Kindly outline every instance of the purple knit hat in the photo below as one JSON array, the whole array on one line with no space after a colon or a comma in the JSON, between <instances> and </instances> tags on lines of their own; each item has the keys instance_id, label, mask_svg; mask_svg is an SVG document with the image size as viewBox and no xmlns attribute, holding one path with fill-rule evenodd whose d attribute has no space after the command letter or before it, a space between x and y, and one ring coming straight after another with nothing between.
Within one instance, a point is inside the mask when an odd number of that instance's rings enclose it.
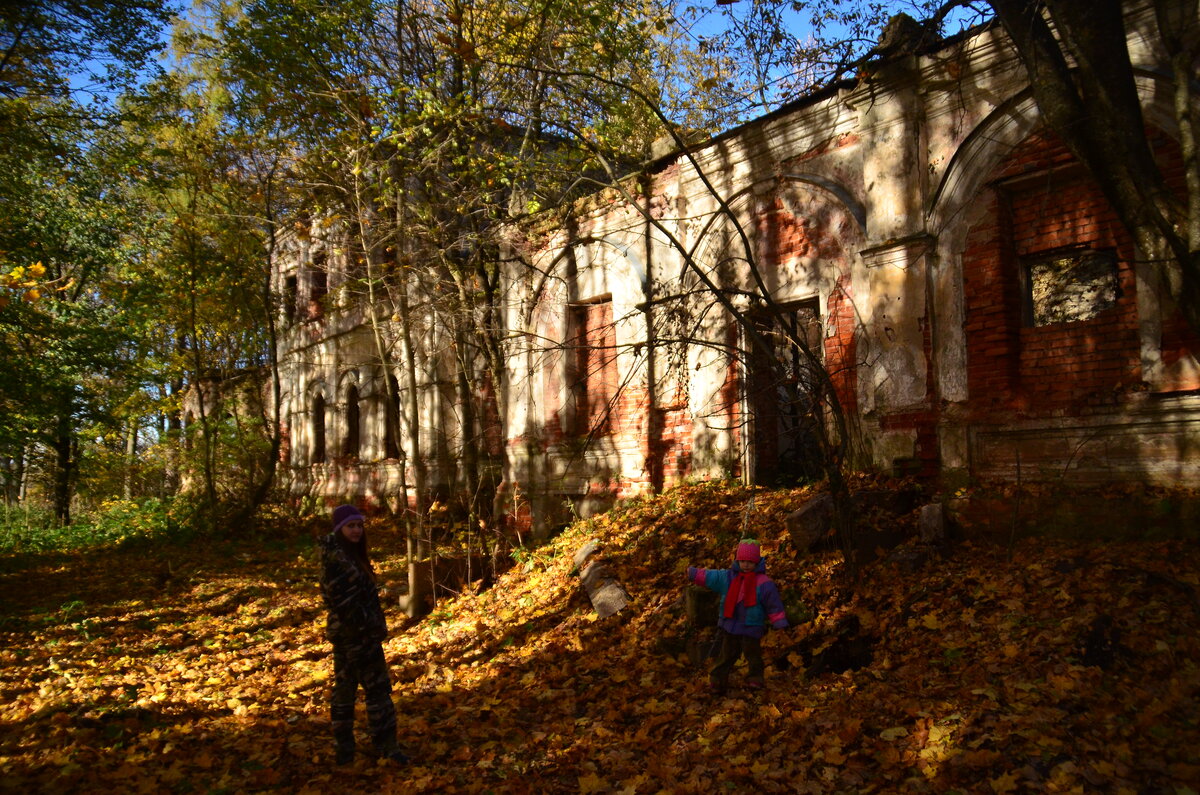
<instances>
[{"instance_id":1,"label":"purple knit hat","mask_svg":"<svg viewBox=\"0 0 1200 795\"><path fill-rule=\"evenodd\" d=\"M333 527L333 532L337 533L343 526L352 521L363 521L364 518L361 512L353 505L346 504L338 507L333 511L332 519Z\"/></svg>"}]
</instances>

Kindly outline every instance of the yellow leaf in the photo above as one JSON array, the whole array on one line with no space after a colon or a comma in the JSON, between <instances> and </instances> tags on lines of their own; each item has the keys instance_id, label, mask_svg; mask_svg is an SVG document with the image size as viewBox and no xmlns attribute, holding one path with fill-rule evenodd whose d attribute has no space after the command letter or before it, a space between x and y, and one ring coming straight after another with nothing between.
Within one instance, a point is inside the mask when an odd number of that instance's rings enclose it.
<instances>
[{"instance_id":1,"label":"yellow leaf","mask_svg":"<svg viewBox=\"0 0 1200 795\"><path fill-rule=\"evenodd\" d=\"M994 793L1001 795L1004 793L1014 792L1017 788L1017 784L1015 776L1011 773L1007 773L989 781Z\"/></svg>"},{"instance_id":2,"label":"yellow leaf","mask_svg":"<svg viewBox=\"0 0 1200 795\"><path fill-rule=\"evenodd\" d=\"M880 735L881 739L888 741L892 741L907 736L908 732L906 728L901 726L898 726L883 730Z\"/></svg>"},{"instance_id":3,"label":"yellow leaf","mask_svg":"<svg viewBox=\"0 0 1200 795\"><path fill-rule=\"evenodd\" d=\"M935 614L927 614L922 619L922 625L926 628L932 630L938 630L942 628L942 624Z\"/></svg>"},{"instance_id":4,"label":"yellow leaf","mask_svg":"<svg viewBox=\"0 0 1200 795\"><path fill-rule=\"evenodd\" d=\"M600 778L594 773L590 773L578 778L579 788L579 793L598 793L608 791L609 787L606 781Z\"/></svg>"}]
</instances>

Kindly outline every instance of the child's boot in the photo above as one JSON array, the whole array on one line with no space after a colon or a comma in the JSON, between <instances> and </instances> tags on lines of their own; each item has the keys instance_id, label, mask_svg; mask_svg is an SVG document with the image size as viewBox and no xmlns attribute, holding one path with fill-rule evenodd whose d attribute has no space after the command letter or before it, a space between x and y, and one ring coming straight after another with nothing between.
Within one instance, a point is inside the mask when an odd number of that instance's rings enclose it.
<instances>
[{"instance_id":1,"label":"child's boot","mask_svg":"<svg viewBox=\"0 0 1200 795\"><path fill-rule=\"evenodd\" d=\"M381 753L381 758L400 765L407 765L410 761L409 756L397 745Z\"/></svg>"},{"instance_id":2,"label":"child's boot","mask_svg":"<svg viewBox=\"0 0 1200 795\"><path fill-rule=\"evenodd\" d=\"M407 754L401 748L394 740L388 743L377 744L375 750L380 760L384 760L403 765L408 764L410 760Z\"/></svg>"},{"instance_id":3,"label":"child's boot","mask_svg":"<svg viewBox=\"0 0 1200 795\"><path fill-rule=\"evenodd\" d=\"M335 749L336 753L335 762L338 766L349 764L354 760L356 751L353 733L347 733L339 732L335 734Z\"/></svg>"},{"instance_id":4,"label":"child's boot","mask_svg":"<svg viewBox=\"0 0 1200 795\"><path fill-rule=\"evenodd\" d=\"M373 738L374 751L380 759L389 761L399 764L405 764L409 763L409 758L400 747L396 738L395 726L391 725L376 733Z\"/></svg>"}]
</instances>

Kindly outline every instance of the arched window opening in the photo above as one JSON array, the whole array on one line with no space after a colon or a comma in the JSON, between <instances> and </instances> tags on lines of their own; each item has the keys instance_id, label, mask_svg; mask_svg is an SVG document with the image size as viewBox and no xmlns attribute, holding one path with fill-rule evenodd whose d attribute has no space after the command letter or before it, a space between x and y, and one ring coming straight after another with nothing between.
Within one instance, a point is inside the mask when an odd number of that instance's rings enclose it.
<instances>
[{"instance_id":1,"label":"arched window opening","mask_svg":"<svg viewBox=\"0 0 1200 795\"><path fill-rule=\"evenodd\" d=\"M394 375L389 375L387 391L385 397L385 457L389 459L396 459L400 457L399 434L400 399L398 382Z\"/></svg>"},{"instance_id":2,"label":"arched window opening","mask_svg":"<svg viewBox=\"0 0 1200 795\"><path fill-rule=\"evenodd\" d=\"M360 418L359 393L356 386L351 385L347 391L346 398L346 426L342 452L345 457L359 458L361 441L360 430Z\"/></svg>"},{"instance_id":3,"label":"arched window opening","mask_svg":"<svg viewBox=\"0 0 1200 795\"><path fill-rule=\"evenodd\" d=\"M325 398L319 394L314 398L312 412L312 445L311 462L315 464L325 463L326 458L325 449L326 445L325 422Z\"/></svg>"},{"instance_id":4,"label":"arched window opening","mask_svg":"<svg viewBox=\"0 0 1200 795\"><path fill-rule=\"evenodd\" d=\"M295 322L297 313L298 279L297 275L290 275L285 277L284 284L283 301L285 324L290 325Z\"/></svg>"},{"instance_id":5,"label":"arched window opening","mask_svg":"<svg viewBox=\"0 0 1200 795\"><path fill-rule=\"evenodd\" d=\"M309 292L309 298L307 310L307 321L321 320L325 313L329 285L328 272L326 264L327 257L325 251L320 251L313 255L312 264L308 270Z\"/></svg>"}]
</instances>

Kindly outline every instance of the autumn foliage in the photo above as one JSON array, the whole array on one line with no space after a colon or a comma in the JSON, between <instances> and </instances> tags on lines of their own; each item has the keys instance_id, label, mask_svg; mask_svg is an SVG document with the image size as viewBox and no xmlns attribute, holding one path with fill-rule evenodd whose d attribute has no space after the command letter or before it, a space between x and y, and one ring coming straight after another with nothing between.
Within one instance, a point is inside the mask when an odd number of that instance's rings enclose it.
<instances>
[{"instance_id":1,"label":"autumn foliage","mask_svg":"<svg viewBox=\"0 0 1200 795\"><path fill-rule=\"evenodd\" d=\"M811 494L805 490L770 492L702 483L626 504L602 517L576 523L549 544L528 553L489 589L469 588L419 623L404 627L393 610L394 633L385 646L392 667L401 740L415 761L404 769L365 758L335 769L325 704L331 668L316 584L316 556L307 531L291 527L272 541L232 542L184 550L174 546L7 559L0 577L3 696L0 714L0 772L5 790L47 792L328 792L681 792L1193 792L1200 778L1197 696L1200 685L1200 557L1194 542L1022 542L1010 551L1005 544L958 543L924 564L876 563L851 581L836 550L799 558L790 546L781 519ZM725 698L707 695L704 672L685 655L684 566L725 564L742 534L759 538L796 624L765 641L768 687L762 694L733 689ZM574 551L594 537L634 598L632 605L612 618L597 621L571 570ZM852 615L869 662L840 672L813 667ZM385 583L403 579L400 533L377 521L372 536Z\"/></svg>"}]
</instances>

